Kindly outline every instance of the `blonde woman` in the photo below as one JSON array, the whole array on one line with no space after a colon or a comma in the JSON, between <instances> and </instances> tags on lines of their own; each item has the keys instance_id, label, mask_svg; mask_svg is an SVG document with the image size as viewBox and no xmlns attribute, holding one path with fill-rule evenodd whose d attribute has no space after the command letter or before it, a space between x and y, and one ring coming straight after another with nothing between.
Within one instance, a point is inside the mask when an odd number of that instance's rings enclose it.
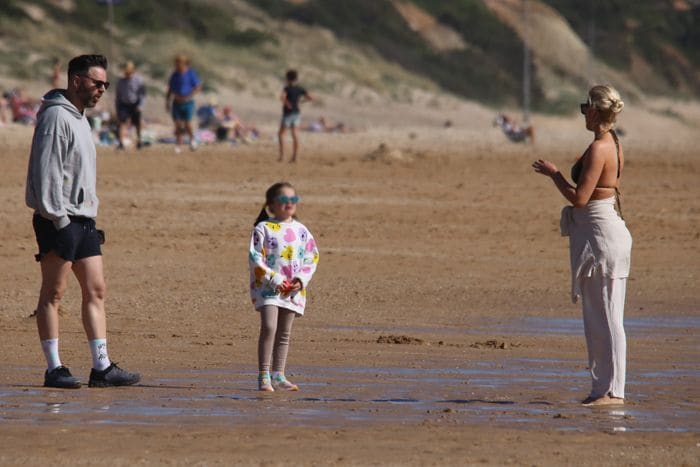
<instances>
[{"instance_id":1,"label":"blonde woman","mask_svg":"<svg viewBox=\"0 0 700 467\"><path fill-rule=\"evenodd\" d=\"M534 170L551 178L559 191L572 204L562 210L561 227L563 236L570 236L570 254L572 274L572 298L575 303L582 296L583 316L592 384L590 395L583 401L583 405L607 405L624 403L626 352L626 340L623 322L626 281L629 274L632 239L620 212L615 211L616 200L619 208L619 185L624 166L624 154L614 129L616 118L624 105L618 92L611 86L599 85L590 89L587 101L580 106L585 119L586 129L594 133L594 140L571 169L571 177L575 185L571 185L552 162L541 159L533 163Z\"/></svg>"}]
</instances>

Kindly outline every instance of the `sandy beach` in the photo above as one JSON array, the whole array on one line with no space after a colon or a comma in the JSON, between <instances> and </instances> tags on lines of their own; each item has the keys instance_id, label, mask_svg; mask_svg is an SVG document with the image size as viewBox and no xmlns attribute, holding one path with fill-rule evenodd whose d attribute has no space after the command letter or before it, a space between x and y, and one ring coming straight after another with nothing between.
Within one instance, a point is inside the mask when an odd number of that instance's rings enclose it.
<instances>
[{"instance_id":1,"label":"sandy beach","mask_svg":"<svg viewBox=\"0 0 700 467\"><path fill-rule=\"evenodd\" d=\"M0 465L64 464L281 465L288 463L315 465L698 465L700 458L700 200L697 122L683 123L632 108L623 120L627 161L622 190L624 215L634 240L625 316L628 339L627 403L622 407L590 409L579 404L590 388L580 307L571 303L567 239L559 236L559 211L565 202L548 179L533 173L530 163L541 156L555 161L565 173L590 140L579 118L538 117L536 145L510 145L480 109L465 114L462 109L428 112L389 127L359 111L349 121L362 131L348 134L305 134L299 164L278 164L270 127L259 141L250 145L212 145L178 155L167 144L123 152L98 148L99 227L106 229L105 259L110 356L124 367L142 372L144 381L132 389L60 391L42 388L44 364L33 318L40 278L30 212L23 202L31 128L10 125L0 129L4 168L0 173L3 224L0 228L0 311L2 370L0 374ZM295 321L287 375L302 387L300 392L262 395L255 390L258 317L249 303L246 253L250 232L267 186L278 180L291 180L303 199L298 214L320 243L321 259L305 317ZM73 278L62 305L61 344L63 361L85 381L90 369L89 353L80 322L80 292ZM455 123L450 129L440 127L447 117ZM690 107L685 114L697 119L698 112Z\"/></svg>"}]
</instances>

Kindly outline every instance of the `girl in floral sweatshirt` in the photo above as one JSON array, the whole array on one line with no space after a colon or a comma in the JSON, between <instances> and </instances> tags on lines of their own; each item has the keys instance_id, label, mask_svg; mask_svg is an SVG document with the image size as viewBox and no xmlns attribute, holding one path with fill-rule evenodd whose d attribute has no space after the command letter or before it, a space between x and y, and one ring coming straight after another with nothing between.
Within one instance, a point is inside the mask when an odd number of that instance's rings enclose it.
<instances>
[{"instance_id":1,"label":"girl in floral sweatshirt","mask_svg":"<svg viewBox=\"0 0 700 467\"><path fill-rule=\"evenodd\" d=\"M256 221L250 244L249 256L251 297L255 309L260 313L261 325L258 346L258 357L259 367L258 388L262 391L272 391L276 389L296 391L299 387L287 380L284 373L292 324L295 316L303 316L306 303L307 288L319 262L319 253L314 238L306 227L296 219L296 210L299 199L292 185L286 182L278 182L267 189L265 203Z\"/></svg>"}]
</instances>

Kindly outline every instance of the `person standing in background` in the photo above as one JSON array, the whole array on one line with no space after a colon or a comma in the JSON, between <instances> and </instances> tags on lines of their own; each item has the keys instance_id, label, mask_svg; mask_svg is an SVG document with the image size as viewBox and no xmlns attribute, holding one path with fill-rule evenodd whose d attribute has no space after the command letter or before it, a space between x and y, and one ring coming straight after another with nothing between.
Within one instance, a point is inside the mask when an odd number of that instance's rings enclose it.
<instances>
[{"instance_id":1,"label":"person standing in background","mask_svg":"<svg viewBox=\"0 0 700 467\"><path fill-rule=\"evenodd\" d=\"M135 73L135 64L129 60L124 67L124 76L117 82L116 97L116 108L119 125L118 132L118 145L117 149L124 149L124 144L125 134L128 128L129 123L134 126L137 136L137 149L142 148L141 128L142 130L142 110L146 95L146 88L143 80L139 75Z\"/></svg>"},{"instance_id":2,"label":"person standing in background","mask_svg":"<svg viewBox=\"0 0 700 467\"><path fill-rule=\"evenodd\" d=\"M53 89L56 89L60 87L61 73L61 62L58 57L54 57L52 63L52 67L51 84Z\"/></svg>"},{"instance_id":3,"label":"person standing in background","mask_svg":"<svg viewBox=\"0 0 700 467\"><path fill-rule=\"evenodd\" d=\"M175 149L176 153L180 153L184 133L187 133L189 137L189 146L192 151L196 150L197 146L194 136L191 122L195 108L194 95L202 90L202 84L198 75L189 65L189 59L184 55L180 54L175 57L175 69L170 77L166 97L166 110L170 111L174 123L175 129L176 145Z\"/></svg>"},{"instance_id":4,"label":"person standing in background","mask_svg":"<svg viewBox=\"0 0 700 467\"><path fill-rule=\"evenodd\" d=\"M297 128L300 123L300 103L313 100L311 95L302 87L297 84L298 74L296 70L288 70L286 74L286 84L280 98L283 104L283 113L278 134L279 146L279 157L278 161L282 162L284 158L284 136L286 129L290 130L292 136L293 146L292 156L290 160L293 163L297 161L298 148L299 146L298 141Z\"/></svg>"}]
</instances>

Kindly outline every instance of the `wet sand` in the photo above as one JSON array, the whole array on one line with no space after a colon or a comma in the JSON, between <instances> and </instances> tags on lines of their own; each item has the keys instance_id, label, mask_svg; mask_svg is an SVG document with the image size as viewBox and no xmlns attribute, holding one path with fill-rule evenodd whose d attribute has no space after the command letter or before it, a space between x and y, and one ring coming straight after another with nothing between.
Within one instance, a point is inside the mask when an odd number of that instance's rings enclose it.
<instances>
[{"instance_id":1,"label":"wet sand","mask_svg":"<svg viewBox=\"0 0 700 467\"><path fill-rule=\"evenodd\" d=\"M622 407L591 409L578 405L590 389L579 306L570 303L567 241L558 234L558 214L563 201L549 180L531 173L530 161L545 155L564 168L588 140L571 122L551 119L542 124L543 136L534 148L507 145L489 128L466 131L372 129L359 135L305 135L301 164L274 164L275 146L269 139L243 147L214 146L175 156L167 145L122 154L101 147L99 163L100 227L106 228L105 263L108 284L109 346L112 359L145 375L139 387L106 390L57 391L42 388L43 362L32 317L39 282L30 212L22 203L30 129L0 129L5 161L0 183L4 222L0 229L1 272L0 315L3 370L0 374L0 464L91 464L101 458L112 464L155 463L192 464L365 464L694 465L700 462L700 309L700 211L699 164L690 133L679 132L672 149L655 140L625 140L628 162L623 188L623 208L635 242L626 311L628 342L628 402ZM249 234L266 186L280 179L293 181L303 199L299 214L318 239L322 262L311 286L308 314L295 322L288 373L302 391L261 395L255 391L257 320L248 300L246 250ZM61 322L61 359L86 381L90 358L80 324L78 283L71 279ZM382 142L402 152L368 159L364 158ZM642 133L645 125L631 121L627 127Z\"/></svg>"}]
</instances>

